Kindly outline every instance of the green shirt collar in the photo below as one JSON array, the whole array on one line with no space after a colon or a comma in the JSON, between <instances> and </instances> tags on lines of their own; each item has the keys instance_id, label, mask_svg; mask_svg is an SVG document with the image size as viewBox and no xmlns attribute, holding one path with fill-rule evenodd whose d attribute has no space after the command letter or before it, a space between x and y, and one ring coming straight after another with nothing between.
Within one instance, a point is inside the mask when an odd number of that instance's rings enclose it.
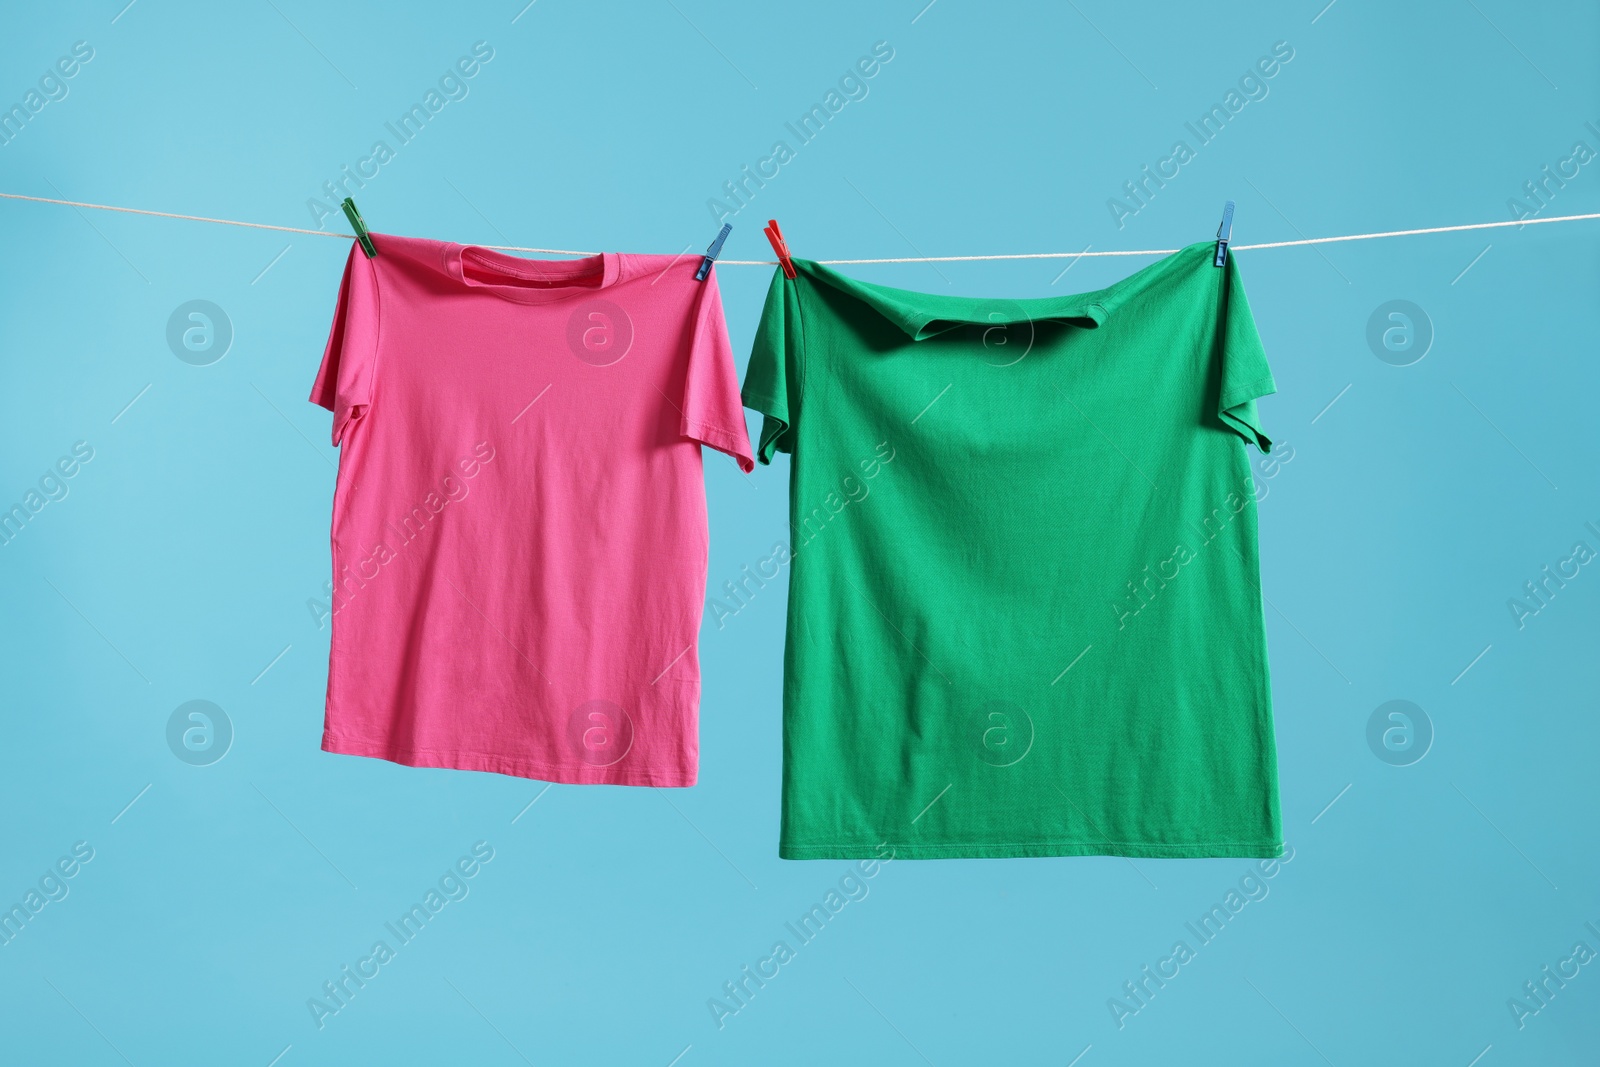
<instances>
[{"instance_id":1,"label":"green shirt collar","mask_svg":"<svg viewBox=\"0 0 1600 1067\"><path fill-rule=\"evenodd\" d=\"M1020 300L929 294L866 283L846 276L816 261L793 258L796 271L864 302L904 330L912 340L923 340L966 325L993 326L1057 320L1092 330L1105 324L1127 293L1169 271L1191 269L1214 252L1214 241L1194 243L1149 265L1106 288L1087 293Z\"/></svg>"},{"instance_id":2,"label":"green shirt collar","mask_svg":"<svg viewBox=\"0 0 1600 1067\"><path fill-rule=\"evenodd\" d=\"M796 257L793 261L798 272L862 301L902 328L912 340L923 340L966 325L995 326L1047 321L1065 321L1085 328L1098 328L1109 318L1110 307L1100 301L1107 291L1022 300L929 294L866 283L846 276L825 265Z\"/></svg>"}]
</instances>

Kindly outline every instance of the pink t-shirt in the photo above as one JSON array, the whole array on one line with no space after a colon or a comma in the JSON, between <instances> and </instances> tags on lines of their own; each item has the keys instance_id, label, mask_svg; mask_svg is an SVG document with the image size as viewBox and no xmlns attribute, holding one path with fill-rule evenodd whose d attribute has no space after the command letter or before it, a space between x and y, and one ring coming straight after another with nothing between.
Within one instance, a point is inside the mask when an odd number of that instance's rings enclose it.
<instances>
[{"instance_id":1,"label":"pink t-shirt","mask_svg":"<svg viewBox=\"0 0 1600 1067\"><path fill-rule=\"evenodd\" d=\"M701 257L606 254L570 261L534 261L458 244L374 234L376 259L351 248L326 352L310 400L334 411L332 437L341 448L331 533L335 593L323 749L417 766L472 769L567 783L690 786L697 777L699 676L697 641L705 589L708 541L701 444L726 452L747 472L752 458L715 276L694 280Z\"/></svg>"}]
</instances>

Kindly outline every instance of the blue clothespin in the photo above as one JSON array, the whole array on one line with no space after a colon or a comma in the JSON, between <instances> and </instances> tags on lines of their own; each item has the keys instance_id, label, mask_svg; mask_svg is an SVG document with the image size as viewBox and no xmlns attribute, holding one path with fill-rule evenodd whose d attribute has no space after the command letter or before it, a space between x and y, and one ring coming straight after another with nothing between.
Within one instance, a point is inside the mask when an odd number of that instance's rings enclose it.
<instances>
[{"instance_id":1,"label":"blue clothespin","mask_svg":"<svg viewBox=\"0 0 1600 1067\"><path fill-rule=\"evenodd\" d=\"M708 248L696 273L695 277L696 281L704 281L710 271L715 260L719 256L725 241L731 231L731 224L724 224L718 235Z\"/></svg>"},{"instance_id":2,"label":"blue clothespin","mask_svg":"<svg viewBox=\"0 0 1600 1067\"><path fill-rule=\"evenodd\" d=\"M341 205L367 258L373 258L377 256L377 251L363 220L351 197L346 197Z\"/></svg>"},{"instance_id":3,"label":"blue clothespin","mask_svg":"<svg viewBox=\"0 0 1600 1067\"><path fill-rule=\"evenodd\" d=\"M1227 247L1231 237L1231 229L1235 206L1234 202L1230 200L1225 202L1225 206L1221 222L1218 230L1214 265L1219 268L1226 265Z\"/></svg>"}]
</instances>

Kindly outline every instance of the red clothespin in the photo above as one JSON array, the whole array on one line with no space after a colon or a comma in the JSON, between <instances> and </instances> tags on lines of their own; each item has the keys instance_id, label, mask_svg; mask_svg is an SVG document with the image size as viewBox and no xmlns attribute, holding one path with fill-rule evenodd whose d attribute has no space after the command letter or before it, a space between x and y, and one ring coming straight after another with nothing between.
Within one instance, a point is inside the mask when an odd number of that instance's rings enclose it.
<instances>
[{"instance_id":1,"label":"red clothespin","mask_svg":"<svg viewBox=\"0 0 1600 1067\"><path fill-rule=\"evenodd\" d=\"M787 278L792 279L797 277L793 262L787 245L782 235L776 220L769 220L767 227L763 231L778 257L780 267Z\"/></svg>"}]
</instances>

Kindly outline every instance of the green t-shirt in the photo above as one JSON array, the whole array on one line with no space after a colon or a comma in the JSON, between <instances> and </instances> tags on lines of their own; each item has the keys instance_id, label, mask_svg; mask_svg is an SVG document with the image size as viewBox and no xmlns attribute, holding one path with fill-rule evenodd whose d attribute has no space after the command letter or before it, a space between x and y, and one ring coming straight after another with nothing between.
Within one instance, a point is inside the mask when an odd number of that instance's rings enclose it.
<instances>
[{"instance_id":1,"label":"green t-shirt","mask_svg":"<svg viewBox=\"0 0 1600 1067\"><path fill-rule=\"evenodd\" d=\"M757 456L790 452L791 561L783 697L782 858L876 858L885 844L905 858L1107 855L1165 857L1280 856L1282 840L1259 571L1255 495L1247 444L1269 450L1254 400L1276 390L1234 262L1216 269L1210 242L1183 249L1098 292L1018 301L931 295L867 284L797 258L797 279L774 275L743 388L744 403L765 415Z\"/></svg>"}]
</instances>

